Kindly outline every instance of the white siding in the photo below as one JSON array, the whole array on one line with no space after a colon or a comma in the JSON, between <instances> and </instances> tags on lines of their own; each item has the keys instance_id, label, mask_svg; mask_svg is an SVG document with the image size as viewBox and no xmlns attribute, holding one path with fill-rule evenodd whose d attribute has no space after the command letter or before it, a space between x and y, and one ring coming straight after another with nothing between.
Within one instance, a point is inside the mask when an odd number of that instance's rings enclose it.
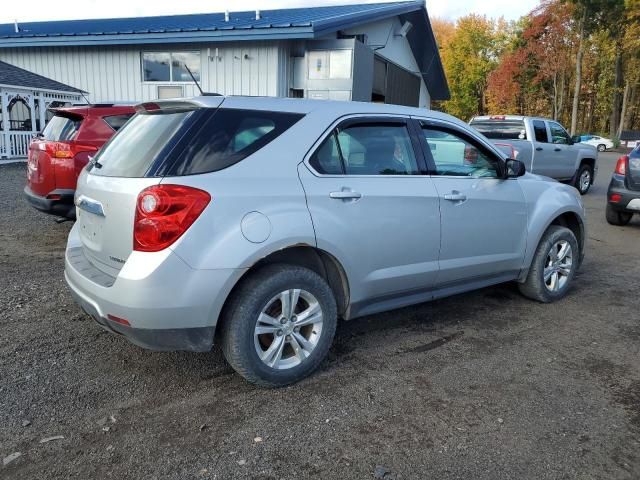
<instances>
[{"instance_id":1,"label":"white siding","mask_svg":"<svg viewBox=\"0 0 640 480\"><path fill-rule=\"evenodd\" d=\"M157 98L157 86L171 83L147 83L142 81L141 51L200 51L201 61L201 86L205 91L231 95L252 95L271 96L286 95L288 86L287 45L276 42L240 42L211 44L135 46L24 48L0 49L0 60L89 92L88 98L92 102L123 101L147 101ZM199 93L193 84L184 83L184 96L194 96ZM217 45L219 58L214 58Z\"/></svg>"}]
</instances>

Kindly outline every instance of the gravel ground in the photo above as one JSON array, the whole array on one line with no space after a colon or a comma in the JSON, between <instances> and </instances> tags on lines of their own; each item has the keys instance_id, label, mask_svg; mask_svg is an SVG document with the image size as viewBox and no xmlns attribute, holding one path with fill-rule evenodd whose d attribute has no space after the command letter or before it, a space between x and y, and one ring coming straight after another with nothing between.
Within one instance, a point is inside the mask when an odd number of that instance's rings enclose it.
<instances>
[{"instance_id":1,"label":"gravel ground","mask_svg":"<svg viewBox=\"0 0 640 480\"><path fill-rule=\"evenodd\" d=\"M611 227L603 220L606 188L616 155L604 154L596 187L585 198L590 217L586 261L569 296L555 305L542 305L526 300L509 284L341 324L330 356L317 374L297 385L279 390L261 390L248 385L226 365L219 351L203 354L147 352L104 332L74 305L63 281L63 253L70 222L60 224L28 207L21 195L25 174L24 164L0 166L0 457L5 458L19 451L22 455L0 468L1 479L121 478L400 479L640 479L640 294L640 218L625 228Z\"/></svg>"}]
</instances>

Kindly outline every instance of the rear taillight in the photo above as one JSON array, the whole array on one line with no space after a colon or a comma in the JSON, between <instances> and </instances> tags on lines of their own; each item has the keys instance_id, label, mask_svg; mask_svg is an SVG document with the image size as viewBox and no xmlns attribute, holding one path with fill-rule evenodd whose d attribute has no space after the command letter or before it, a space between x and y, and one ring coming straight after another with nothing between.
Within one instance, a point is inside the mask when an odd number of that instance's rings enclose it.
<instances>
[{"instance_id":1,"label":"rear taillight","mask_svg":"<svg viewBox=\"0 0 640 480\"><path fill-rule=\"evenodd\" d=\"M99 149L94 146L75 143L53 142L48 142L46 145L46 149L50 156L54 158L73 158L80 154L84 154L85 155L91 152L95 152Z\"/></svg>"},{"instance_id":2,"label":"rear taillight","mask_svg":"<svg viewBox=\"0 0 640 480\"><path fill-rule=\"evenodd\" d=\"M615 193L610 195L609 201L613 203L618 203L621 201L622 197L620 194Z\"/></svg>"},{"instance_id":3,"label":"rear taillight","mask_svg":"<svg viewBox=\"0 0 640 480\"><path fill-rule=\"evenodd\" d=\"M133 249L137 251L152 252L163 250L175 242L188 229L204 210L211 200L211 196L205 191L191 187L176 185L157 185L145 189L138 195L134 225L133 244Z\"/></svg>"},{"instance_id":4,"label":"rear taillight","mask_svg":"<svg viewBox=\"0 0 640 480\"><path fill-rule=\"evenodd\" d=\"M615 173L621 175L626 175L626 168L629 157L626 155L622 155L618 160L615 169Z\"/></svg>"}]
</instances>

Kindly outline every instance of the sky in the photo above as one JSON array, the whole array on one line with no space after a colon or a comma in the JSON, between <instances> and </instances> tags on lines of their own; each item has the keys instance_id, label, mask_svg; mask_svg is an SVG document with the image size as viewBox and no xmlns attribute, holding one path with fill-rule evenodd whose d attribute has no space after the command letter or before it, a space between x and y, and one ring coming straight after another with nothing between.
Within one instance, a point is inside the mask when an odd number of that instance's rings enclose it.
<instances>
[{"instance_id":1,"label":"sky","mask_svg":"<svg viewBox=\"0 0 640 480\"><path fill-rule=\"evenodd\" d=\"M228 8L232 11L243 11L257 9L268 9L354 3L380 3L380 0L228 0L155 0L151 2L147 0L58 0L54 2L50 0L29 0L26 4L13 0L2 0L0 11L0 23L53 20L164 15L192 13L202 13L221 12ZM430 16L454 20L459 17L469 13L476 13L495 18L502 16L508 20L515 19L527 13L538 4L538 0L427 0L427 7Z\"/></svg>"}]
</instances>

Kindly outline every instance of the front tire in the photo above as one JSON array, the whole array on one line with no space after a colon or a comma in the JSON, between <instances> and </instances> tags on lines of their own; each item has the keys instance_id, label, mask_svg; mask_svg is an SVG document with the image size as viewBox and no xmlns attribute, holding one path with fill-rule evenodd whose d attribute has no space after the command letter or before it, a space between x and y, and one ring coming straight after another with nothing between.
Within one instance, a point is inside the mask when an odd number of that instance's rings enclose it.
<instances>
[{"instance_id":1,"label":"front tire","mask_svg":"<svg viewBox=\"0 0 640 480\"><path fill-rule=\"evenodd\" d=\"M332 343L337 323L337 309L334 294L325 280L314 271L298 266L282 264L274 264L263 267L245 279L232 296L221 320L221 345L225 357L234 370L250 382L263 387L282 387L296 382L310 375L325 358Z\"/></svg>"},{"instance_id":2,"label":"front tire","mask_svg":"<svg viewBox=\"0 0 640 480\"><path fill-rule=\"evenodd\" d=\"M576 175L574 185L582 195L585 195L589 190L593 181L593 169L587 164L583 164L579 169Z\"/></svg>"},{"instance_id":3,"label":"front tire","mask_svg":"<svg viewBox=\"0 0 640 480\"><path fill-rule=\"evenodd\" d=\"M602 144L601 144L597 146L597 150L600 152L605 152L606 150L606 145Z\"/></svg>"},{"instance_id":4,"label":"front tire","mask_svg":"<svg viewBox=\"0 0 640 480\"><path fill-rule=\"evenodd\" d=\"M633 214L625 212L620 212L614 209L611 205L607 204L606 211L606 219L609 224L616 226L624 226L628 224L632 218Z\"/></svg>"},{"instance_id":5,"label":"front tire","mask_svg":"<svg viewBox=\"0 0 640 480\"><path fill-rule=\"evenodd\" d=\"M575 236L571 230L563 226L551 225L543 236L536 250L526 281L519 285L520 293L529 298L544 303L551 303L564 297L569 290L574 278L579 264L580 254L578 243Z\"/></svg>"}]
</instances>

